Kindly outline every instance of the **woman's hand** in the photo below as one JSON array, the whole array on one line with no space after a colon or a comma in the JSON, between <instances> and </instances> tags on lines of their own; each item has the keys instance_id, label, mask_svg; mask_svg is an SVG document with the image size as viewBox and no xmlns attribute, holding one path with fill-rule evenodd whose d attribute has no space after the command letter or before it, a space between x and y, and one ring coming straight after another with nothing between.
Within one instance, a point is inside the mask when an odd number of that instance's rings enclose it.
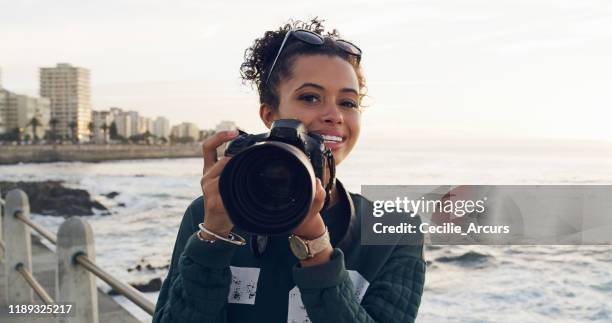
<instances>
[{"instance_id":1,"label":"woman's hand","mask_svg":"<svg viewBox=\"0 0 612 323\"><path fill-rule=\"evenodd\" d=\"M316 189L314 198L310 209L307 215L304 220L292 233L298 236L310 240L314 239L324 234L325 230L325 225L321 216L320 211L323 206L325 199L326 194L324 189L319 179L317 177Z\"/></svg>"},{"instance_id":2,"label":"woman's hand","mask_svg":"<svg viewBox=\"0 0 612 323\"><path fill-rule=\"evenodd\" d=\"M316 239L324 234L326 229L325 224L320 214L320 211L324 204L326 194L320 180L318 178L317 180L315 196L311 207L305 219L292 233L304 239L311 240ZM329 261L331 255L333 250L331 243L326 249L320 252L310 259L302 260L301 265L305 267L321 264Z\"/></svg>"},{"instance_id":3,"label":"woman's hand","mask_svg":"<svg viewBox=\"0 0 612 323\"><path fill-rule=\"evenodd\" d=\"M202 149L204 161L203 174L201 181L201 186L204 198L205 211L204 224L205 228L221 236L227 236L234 226L230 219L224 206L219 191L219 178L222 171L231 157L223 157L217 161L217 148L223 144L235 138L239 132L236 131L219 132L207 139L202 145ZM215 237L202 232L202 238L214 241Z\"/></svg>"}]
</instances>

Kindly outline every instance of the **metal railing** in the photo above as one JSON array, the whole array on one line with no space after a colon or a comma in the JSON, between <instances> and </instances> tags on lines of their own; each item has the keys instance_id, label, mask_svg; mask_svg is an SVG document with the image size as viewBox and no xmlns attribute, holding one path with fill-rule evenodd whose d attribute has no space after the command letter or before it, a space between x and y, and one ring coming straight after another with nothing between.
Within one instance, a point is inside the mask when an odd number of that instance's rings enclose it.
<instances>
[{"instance_id":1,"label":"metal railing","mask_svg":"<svg viewBox=\"0 0 612 323\"><path fill-rule=\"evenodd\" d=\"M91 227L88 222L79 217L72 217L63 222L56 235L31 220L29 216L29 203L27 195L22 190L13 190L8 192L4 201L0 198L0 211L4 210L4 230L12 233L3 240L0 229L0 259L4 258L6 281L7 299L8 303L33 304L33 290L45 304L54 304L64 302L75 303L75 308L80 308L76 316L67 317L65 322L98 322L97 290L94 277L98 277L147 313L153 315L155 308L155 304L147 299L143 294L130 285L118 280L95 264L95 254L93 234ZM59 302L54 301L32 274L31 245L30 229L34 230L51 243L55 245L58 262L57 270Z\"/></svg>"},{"instance_id":2,"label":"metal railing","mask_svg":"<svg viewBox=\"0 0 612 323\"><path fill-rule=\"evenodd\" d=\"M123 295L146 312L153 316L155 305L147 299L137 290L133 287L118 280L100 268L85 255L81 254L75 257L75 261L111 286L114 290Z\"/></svg>"},{"instance_id":3,"label":"metal railing","mask_svg":"<svg viewBox=\"0 0 612 323\"><path fill-rule=\"evenodd\" d=\"M48 305L54 305L55 303L45 290L40 284L34 277L30 271L26 269L22 263L20 263L15 266L15 270L19 272L24 278L41 299Z\"/></svg>"},{"instance_id":4,"label":"metal railing","mask_svg":"<svg viewBox=\"0 0 612 323\"><path fill-rule=\"evenodd\" d=\"M29 226L49 241L54 244L57 244L57 237L53 234L41 226L32 221L29 217L24 216L22 211L21 210L17 210L14 215L15 217Z\"/></svg>"}]
</instances>

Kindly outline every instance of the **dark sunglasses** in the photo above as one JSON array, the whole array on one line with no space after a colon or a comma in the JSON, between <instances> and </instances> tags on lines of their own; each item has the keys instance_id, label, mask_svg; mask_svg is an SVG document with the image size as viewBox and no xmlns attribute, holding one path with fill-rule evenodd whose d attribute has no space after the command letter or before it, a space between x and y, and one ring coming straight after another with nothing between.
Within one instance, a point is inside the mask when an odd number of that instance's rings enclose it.
<instances>
[{"instance_id":1,"label":"dark sunglasses","mask_svg":"<svg viewBox=\"0 0 612 323\"><path fill-rule=\"evenodd\" d=\"M265 84L267 85L271 76L278 59L280 56L284 48L286 43L291 36L293 36L299 40L308 44L313 45L319 46L324 44L325 38L318 34L308 30L300 29L295 30L291 30L287 32L276 56L268 73ZM360 48L350 42L340 39L336 39L335 43L340 49L349 54L357 57L358 65L361 59L362 52Z\"/></svg>"}]
</instances>

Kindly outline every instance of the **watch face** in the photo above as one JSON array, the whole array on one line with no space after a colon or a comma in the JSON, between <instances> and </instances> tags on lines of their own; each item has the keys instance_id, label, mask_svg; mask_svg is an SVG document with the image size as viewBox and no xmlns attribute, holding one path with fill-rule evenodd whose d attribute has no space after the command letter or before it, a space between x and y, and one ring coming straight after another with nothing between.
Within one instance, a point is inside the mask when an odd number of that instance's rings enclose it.
<instances>
[{"instance_id":1,"label":"watch face","mask_svg":"<svg viewBox=\"0 0 612 323\"><path fill-rule=\"evenodd\" d=\"M292 236L289 237L289 244L290 248L295 256L299 259L301 260L308 259L309 255L308 248L306 244L298 237L292 235Z\"/></svg>"}]
</instances>

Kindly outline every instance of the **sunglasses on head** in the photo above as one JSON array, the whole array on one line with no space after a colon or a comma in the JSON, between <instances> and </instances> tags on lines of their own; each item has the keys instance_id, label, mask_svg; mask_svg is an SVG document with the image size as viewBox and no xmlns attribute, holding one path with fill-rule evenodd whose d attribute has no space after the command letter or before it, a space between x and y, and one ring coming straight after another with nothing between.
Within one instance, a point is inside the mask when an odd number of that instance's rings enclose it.
<instances>
[{"instance_id":1,"label":"sunglasses on head","mask_svg":"<svg viewBox=\"0 0 612 323\"><path fill-rule=\"evenodd\" d=\"M292 36L305 43L318 46L323 45L325 40L323 36L308 30L300 29L295 30L289 30L286 34L276 56L268 73L265 84L267 85L271 76L278 59L282 52L288 39ZM340 39L333 39L336 45L342 50L347 53L351 55L356 56L358 65L361 58L362 52L360 48L350 42Z\"/></svg>"}]
</instances>

